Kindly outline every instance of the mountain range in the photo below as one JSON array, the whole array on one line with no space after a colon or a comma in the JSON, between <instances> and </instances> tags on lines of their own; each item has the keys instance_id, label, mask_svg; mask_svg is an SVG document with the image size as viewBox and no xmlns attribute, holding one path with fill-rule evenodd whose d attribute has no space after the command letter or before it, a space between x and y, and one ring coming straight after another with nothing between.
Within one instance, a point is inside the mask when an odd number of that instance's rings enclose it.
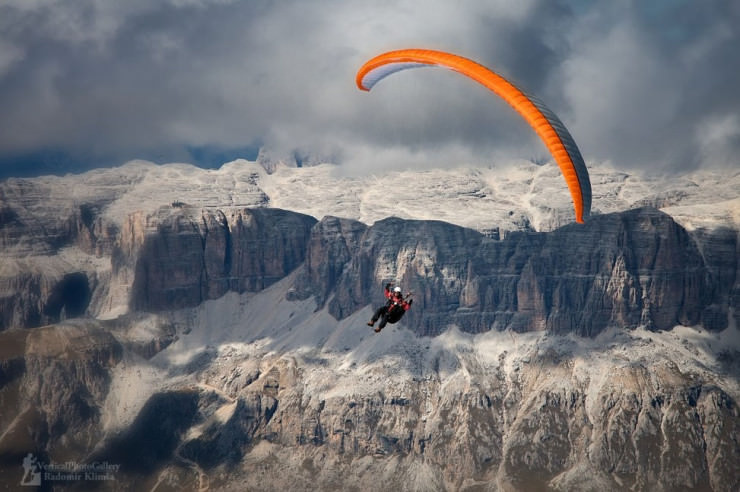
<instances>
[{"instance_id":1,"label":"mountain range","mask_svg":"<svg viewBox=\"0 0 740 492\"><path fill-rule=\"evenodd\" d=\"M42 487L174 490L333 490L671 490L737 490L740 486L740 275L740 172L699 172L678 176L652 176L590 164L593 199L592 217L578 225L557 166L520 161L483 168L412 170L355 176L330 163L306 167L239 160L210 171L183 164L156 165L142 161L76 175L5 179L0 185L0 481L10 490L39 473ZM377 334L366 325L387 281L413 292L414 305L401 321Z\"/></svg>"}]
</instances>

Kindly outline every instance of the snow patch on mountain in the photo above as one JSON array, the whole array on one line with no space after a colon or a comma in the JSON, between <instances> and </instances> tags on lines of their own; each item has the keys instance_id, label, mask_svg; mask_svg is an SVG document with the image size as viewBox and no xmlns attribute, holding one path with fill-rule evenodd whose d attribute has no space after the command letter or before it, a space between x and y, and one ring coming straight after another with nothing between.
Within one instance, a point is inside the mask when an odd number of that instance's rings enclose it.
<instances>
[{"instance_id":1,"label":"snow patch on mountain","mask_svg":"<svg viewBox=\"0 0 740 492\"><path fill-rule=\"evenodd\" d=\"M404 327L403 321L376 334L366 323L373 312L370 305L339 322L324 310L316 310L315 300L293 301L286 299L294 280L293 274L260 292L242 295L231 293L193 308L167 315L180 327L179 339L150 360L127 360L118 366L106 405L105 421L108 428L116 429L129 423L149 395L166 385L203 384L205 372L223 383L239 364L260 364L273 360L293 360L302 369L306 393L321 399L336 397L362 398L381 393L402 399L410 381L427 380L437 381L442 389L475 381L486 381L499 369L510 379L518 378L537 359L572 359L574 380L560 382L566 386L577 381L588 389L587 404L596 412L603 386L613 371L636 366L652 367L663 364L675 367L681 374L692 374L706 382L717 381L737 401L740 397L740 382L733 375L732 361L740 355L740 334L733 324L721 333L710 333L698 327L676 327L672 331L654 332L640 328L630 331L615 327L592 339L572 335L557 336L539 332L522 333L491 331L475 335L462 332L453 325L437 337L420 337ZM136 330L143 330L141 336L146 337L146 323L142 322Z\"/></svg>"},{"instance_id":2,"label":"snow patch on mountain","mask_svg":"<svg viewBox=\"0 0 740 492\"><path fill-rule=\"evenodd\" d=\"M134 211L150 212L162 207L189 206L197 208L216 208L270 206L308 214L320 219L328 215L350 218L369 224L390 216L409 219L440 220L484 231L497 229L503 231L529 229L547 231L573 221L572 201L556 163L538 165L525 160L494 164L487 168L453 167L447 169L403 170L359 176L348 176L340 165L326 164L297 168L280 165L270 174L257 162L238 160L224 164L220 169L204 170L188 164L157 165L144 161L132 161L118 168L93 170L82 175L47 176L26 180L12 178L5 182L5 200L9 202L25 192L39 198L25 201L21 215L55 216L82 203L94 203L101 206L104 217L119 225ZM654 176L647 173L627 172L592 162L589 167L593 196L592 214L616 212L647 205L662 209L689 227L737 226L740 222L740 172L699 171L679 176Z\"/></svg>"},{"instance_id":3,"label":"snow patch on mountain","mask_svg":"<svg viewBox=\"0 0 740 492\"><path fill-rule=\"evenodd\" d=\"M573 221L572 203L560 171L554 163L539 165L526 161L515 161L484 168L463 167L422 171L400 171L355 178L340 175L341 168L330 164L301 168L278 167L273 174L260 177L259 185L270 198L270 205L308 214L320 219L326 215L353 218L369 224L391 215L407 219L440 220L484 231L498 228L503 231L529 229L548 231ZM589 166L593 196L592 214L617 212L640 206L651 205L688 222L690 217L699 218L703 227L737 226L740 213L740 172L724 173L701 171L678 177L652 176L648 174L627 173L607 166L593 163ZM232 169L250 164L245 161L236 161L221 168Z\"/></svg>"},{"instance_id":4,"label":"snow patch on mountain","mask_svg":"<svg viewBox=\"0 0 740 492\"><path fill-rule=\"evenodd\" d=\"M276 207L307 214L319 219L334 216L358 220L369 225L391 216L407 219L439 220L474 229L501 238L510 231L525 230L549 231L574 221L573 205L561 172L553 161L540 166L525 160L496 163L486 168L454 167L443 169L389 171L359 176L348 175L342 167L328 163L298 168L278 164L270 174L259 163L240 159L209 170L182 163L158 165L145 161L133 161L116 168L92 170L81 175L47 176L30 179L11 178L0 183L0 206L7 207L20 223L35 226L25 229L33 234L48 234L58 228L58 217L74 216L87 206L98 216L115 227L123 227L127 217L134 213L163 215L166 211L186 207L193 210L253 207ZM678 176L661 176L619 170L600 163L592 162L588 165L592 187L592 215L617 212L648 205L661 209L689 230L727 228L740 229L740 171L699 171ZM7 245L8 253L23 257L41 247L33 237L20 237ZM76 259L69 246L66 257L70 260L80 260L89 267L91 259L81 254ZM105 265L95 265L103 273L110 268Z\"/></svg>"}]
</instances>

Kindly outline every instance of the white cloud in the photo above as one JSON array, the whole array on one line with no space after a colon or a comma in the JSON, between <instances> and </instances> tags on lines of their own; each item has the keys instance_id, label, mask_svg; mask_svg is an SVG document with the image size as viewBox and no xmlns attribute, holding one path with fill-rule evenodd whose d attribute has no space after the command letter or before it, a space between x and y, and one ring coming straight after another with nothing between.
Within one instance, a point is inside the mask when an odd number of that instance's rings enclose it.
<instances>
[{"instance_id":1,"label":"white cloud","mask_svg":"<svg viewBox=\"0 0 740 492\"><path fill-rule=\"evenodd\" d=\"M10 43L2 42L0 39L0 78L11 69L13 64L23 59L24 57L24 51L19 47Z\"/></svg>"},{"instance_id":2,"label":"white cloud","mask_svg":"<svg viewBox=\"0 0 740 492\"><path fill-rule=\"evenodd\" d=\"M585 2L433 1L287 0L283 2L207 0L134 1L86 0L76 1L7 1L0 9L0 126L14 130L0 134L0 155L37 148L96 149L130 159L142 151L212 144L239 147L258 142L274 146L277 153L301 152L342 157L347 164L363 162L375 155L389 161L443 166L456 159L482 163L505 156L541 159L545 148L511 109L485 90L456 74L430 70L409 71L383 82L368 95L354 87L355 72L366 59L385 50L409 47L428 47L460 53L494 69L544 100L567 125L587 159L609 160L622 166L676 165L676 156L684 156L689 164L708 154L696 141L698 123L717 113L740 111L740 68L736 51L740 13L718 1L659 8L640 4L619 4L597 9Z\"/></svg>"},{"instance_id":3,"label":"white cloud","mask_svg":"<svg viewBox=\"0 0 740 492\"><path fill-rule=\"evenodd\" d=\"M740 117L737 113L713 116L700 123L697 127L696 142L700 149L703 160L721 166L740 166Z\"/></svg>"}]
</instances>

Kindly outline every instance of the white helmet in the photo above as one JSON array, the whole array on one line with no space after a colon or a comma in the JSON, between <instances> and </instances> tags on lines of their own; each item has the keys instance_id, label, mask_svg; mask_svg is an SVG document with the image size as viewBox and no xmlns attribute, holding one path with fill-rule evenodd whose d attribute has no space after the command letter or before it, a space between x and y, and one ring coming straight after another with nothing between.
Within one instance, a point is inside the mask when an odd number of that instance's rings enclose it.
<instances>
[{"instance_id":1,"label":"white helmet","mask_svg":"<svg viewBox=\"0 0 740 492\"><path fill-rule=\"evenodd\" d=\"M393 289L393 292L397 293L401 293L402 291L402 289L398 286Z\"/></svg>"}]
</instances>

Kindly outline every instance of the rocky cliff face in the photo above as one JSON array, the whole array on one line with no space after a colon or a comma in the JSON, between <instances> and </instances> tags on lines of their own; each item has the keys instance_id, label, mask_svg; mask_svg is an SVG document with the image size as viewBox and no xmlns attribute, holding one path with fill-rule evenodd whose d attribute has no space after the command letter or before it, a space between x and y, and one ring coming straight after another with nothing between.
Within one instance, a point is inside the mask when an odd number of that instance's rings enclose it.
<instances>
[{"instance_id":1,"label":"rocky cliff face","mask_svg":"<svg viewBox=\"0 0 740 492\"><path fill-rule=\"evenodd\" d=\"M179 200L182 194L194 193L194 200L202 207L212 207L214 202L243 208L251 206L263 206L267 200L264 194L254 183L255 173L251 169L242 178L226 177L232 191L238 195L237 203L229 203L211 189L219 190L223 185L217 177L201 185L208 190L201 193L189 173L191 166L158 167L134 162L120 168L91 171L84 176L44 177L33 179L8 179L0 183L0 329L39 326L81 315L122 314L129 303L133 274L117 272L116 278L111 279L112 270L121 248L129 248L141 238L130 237L139 221L151 229L140 233L155 231L159 220L166 220L168 208L185 214L186 205ZM153 206L150 201L155 194L158 198Z\"/></svg>"},{"instance_id":2,"label":"rocky cliff face","mask_svg":"<svg viewBox=\"0 0 740 492\"><path fill-rule=\"evenodd\" d=\"M418 178L426 193L467 209L480 221L480 209L501 218L502 241L487 240L472 231L432 221L379 221L371 227L351 219L331 219L306 232L316 221L273 216L260 219L254 211L275 201L309 209L345 209L353 214L367 215L367 202L354 203L363 183L334 179L320 165L301 178L279 165L269 177L258 163L239 161L202 175L189 165L156 166L136 162L120 168L87 173L84 180L74 177L7 180L0 185L0 328L38 326L81 315L112 317L136 309L163 310L193 305L229 292L255 291L286 275L306 258L306 278L297 285L297 296L313 295L340 320L369 302L379 303L378 285L392 278L416 291L418 306L406 319L418 333L440 333L451 315L464 330L475 332L498 329L570 331L593 336L611 323L669 328L672 323L703 323L712 330L726 326L730 306L738 322L740 289L738 232L729 219L716 220L701 207L701 220L686 218L687 210L680 205L708 197L697 191L695 178L681 190L654 181L655 193L646 195L639 181L618 173L595 170L594 192L600 207L610 206L616 192L622 200L674 208L683 223L692 224L689 235L667 217L634 212L611 214L597 212L585 227L566 226L547 233L511 232L511 218L520 216L514 200L530 188L549 189L559 172L546 166L517 170L535 179L521 184L505 173L506 190L485 173L443 175L455 190L441 194L435 176ZM731 213L737 175L710 182L714 194ZM547 214L560 217L560 212L537 204L530 222L543 225ZM338 193L341 203L333 204L323 193ZM301 185L312 195L305 199L299 192ZM435 207L424 194L419 203ZM491 230L492 224L484 223L480 230ZM410 202L402 208L415 211ZM504 195L509 187L516 196Z\"/></svg>"},{"instance_id":3,"label":"rocky cliff face","mask_svg":"<svg viewBox=\"0 0 740 492\"><path fill-rule=\"evenodd\" d=\"M399 219L382 220L370 228L329 217L317 225L309 243L304 292L317 294L320 301L333 291L335 296L328 302L329 311L340 319L365 306L369 298L380 304L379 286L393 280L414 292L414 307L404 321L421 335L438 335L451 322L474 334L492 329L537 330L593 336L611 326L645 326L658 330L669 329L678 324L691 325L701 322L710 330L723 330L727 325L728 302L735 279L734 270L708 265L692 237L667 215L654 209L639 209L627 212L594 217L584 226L574 224L549 233L512 233L503 240L491 240L474 231L439 222L404 221ZM734 242L721 241L722 246L734 251ZM717 253L717 257L732 258L730 254ZM718 251L716 243L705 250Z\"/></svg>"},{"instance_id":4,"label":"rocky cliff face","mask_svg":"<svg viewBox=\"0 0 740 492\"><path fill-rule=\"evenodd\" d=\"M645 326L659 330L700 323L712 331L727 328L729 307L737 307L737 233L731 231L691 236L668 215L650 208L593 217L586 225L573 224L549 233L511 233L501 240L490 239L475 231L441 222L386 219L369 226L352 220L329 217L318 223L309 216L273 209L234 209L218 210L169 207L152 214L134 213L124 223L115 240L93 241L98 248L111 249L111 271L107 274L94 270L74 271L59 258L49 259L55 268L24 267L22 259L12 259L16 273L4 276L3 326L33 326L90 312L94 314L121 303L133 310L155 311L193 306L229 292L260 291L302 265L303 273L295 287L298 297L313 296L340 320L368 304L382 302L379 286L394 280L413 292L416 306L404 320L419 334L436 335L452 323L473 334L490 330L545 331L593 336L610 326ZM80 226L74 236L86 246L97 229Z\"/></svg>"},{"instance_id":5,"label":"rocky cliff face","mask_svg":"<svg viewBox=\"0 0 740 492\"><path fill-rule=\"evenodd\" d=\"M66 199L51 212L44 209L52 194L51 189L28 180L10 180L0 187L0 248L3 252L0 267L0 330L9 328L38 326L86 314L95 290L108 288L106 274L100 271L97 264L111 257L118 234L118 226L100 216L101 210L111 198L96 197L89 202L74 203ZM65 253L72 248L87 259L80 261Z\"/></svg>"},{"instance_id":6,"label":"rocky cliff face","mask_svg":"<svg viewBox=\"0 0 740 492\"><path fill-rule=\"evenodd\" d=\"M100 405L108 394L111 378L110 369L120 362L124 350L110 333L84 324L40 328L26 332L14 330L4 333L3 363L6 367L0 372L1 422L4 432L0 440L0 453L4 461L23 456L26 449L45 450L53 449L56 456L77 456L81 450L88 449L97 437L100 424Z\"/></svg>"},{"instance_id":7,"label":"rocky cliff face","mask_svg":"<svg viewBox=\"0 0 740 492\"><path fill-rule=\"evenodd\" d=\"M258 432L269 451L253 452L256 461L249 470L262 469L262 477L245 476L249 485L275 490L297 483L310 490L313 478L324 488L339 490L374 482L383 490L401 486L411 490L475 488L514 490L574 490L583 488L657 490L695 489L731 490L738 485L735 440L739 433L737 404L723 391L711 385L686 387L684 376L669 364L619 369L598 384L581 381L568 358L554 351L532 358L518 375L507 374L502 366L487 373L490 382L463 380L444 381L433 377L409 381L387 393L364 397L330 397L322 400L301 390L300 369L280 362L271 369L278 400L277 410ZM589 401L594 388L589 385L597 386L596 401ZM648 377L647 371L657 370L656 378ZM642 386L652 378L654 386ZM471 361L463 356L463 365Z\"/></svg>"},{"instance_id":8,"label":"rocky cliff face","mask_svg":"<svg viewBox=\"0 0 740 492\"><path fill-rule=\"evenodd\" d=\"M65 233L57 245L40 245L29 261L27 250L12 241L15 233L8 227L4 232L16 248L4 261L0 280L1 328L37 326L87 314L98 314L119 304L128 305L133 310L159 310L193 306L205 300L217 298L229 291L240 292L257 291L284 277L303 262L310 229L316 220L308 216L272 209L192 210L186 207L169 207L154 213L137 212L128 217L119 232L114 226L104 227L99 219L86 222L79 214L68 219ZM84 263L48 254L64 245L77 248L94 259ZM22 228L18 235L27 238L28 231ZM99 266L108 262L101 273Z\"/></svg>"},{"instance_id":9,"label":"rocky cliff face","mask_svg":"<svg viewBox=\"0 0 740 492\"><path fill-rule=\"evenodd\" d=\"M276 352L260 340L221 344L218 325L197 325L191 311L174 339L167 326L155 323L149 339L168 340L143 358L139 357L146 338L119 319L113 327L90 322L0 333L4 362L0 376L1 418L0 483L18 485L22 473L21 460L29 451L45 463L111 463L118 466L106 489L149 489L164 482L177 489L344 490L374 487L380 490L686 490L734 491L739 486L740 432L736 385L725 383L719 374L737 374L737 364L727 359L717 372L686 363L679 336L646 332L636 337L617 332L584 344L558 336L498 334L472 337L458 331L431 338L413 336L402 330L384 333L345 351L333 349L328 342L314 350ZM181 343L201 330L218 347L201 347L196 354ZM270 329L271 339L293 336L279 322ZM374 353L371 345L388 336L392 345ZM260 293L253 302L272 305L277 299ZM150 389L150 371L160 371L158 384ZM327 333L343 336L340 328L327 327ZM79 478L74 483L85 489L91 482Z\"/></svg>"},{"instance_id":10,"label":"rocky cliff face","mask_svg":"<svg viewBox=\"0 0 740 492\"><path fill-rule=\"evenodd\" d=\"M63 247L73 245L77 246L89 255L110 255L118 231L115 224L101 216L101 212L116 196L115 191L105 189L97 190L98 195L76 201L71 197L69 187L63 186L55 187L32 180L17 179L3 182L0 188L0 247L8 257L15 257L56 254Z\"/></svg>"},{"instance_id":11,"label":"rocky cliff face","mask_svg":"<svg viewBox=\"0 0 740 492\"><path fill-rule=\"evenodd\" d=\"M159 216L146 216L139 214L130 217L125 224L120 243L113 256L113 281L125 284L131 279L130 306L132 310L156 311L197 305L205 300L218 298L229 291L241 293L261 290L287 275L304 261L307 243L311 228L316 220L308 216L275 209L234 209L209 211L168 210Z\"/></svg>"},{"instance_id":12,"label":"rocky cliff face","mask_svg":"<svg viewBox=\"0 0 740 492\"><path fill-rule=\"evenodd\" d=\"M251 173L233 176L215 175L212 193L193 206L169 197L155 208L110 207L120 188L96 193L37 214L41 197L59 192L18 180L0 188L0 402L0 484L17 488L23 474L22 460L30 453L42 463L113 463L118 466L110 481L91 484L105 489L332 490L736 490L740 489L739 345L737 327L740 299L738 232L730 227L683 228L671 216L650 207L595 215L584 225L570 225L548 232L507 232L495 238L446 222L389 218L368 225L350 218L326 217L319 221L299 213L267 208ZM376 335L365 324L387 280L414 291L415 304L401 322ZM181 174L190 187L189 168L166 168L162 173ZM91 481L74 478L64 485L87 489ZM226 183L245 192L224 199ZM260 208L239 202L248 194Z\"/></svg>"}]
</instances>

